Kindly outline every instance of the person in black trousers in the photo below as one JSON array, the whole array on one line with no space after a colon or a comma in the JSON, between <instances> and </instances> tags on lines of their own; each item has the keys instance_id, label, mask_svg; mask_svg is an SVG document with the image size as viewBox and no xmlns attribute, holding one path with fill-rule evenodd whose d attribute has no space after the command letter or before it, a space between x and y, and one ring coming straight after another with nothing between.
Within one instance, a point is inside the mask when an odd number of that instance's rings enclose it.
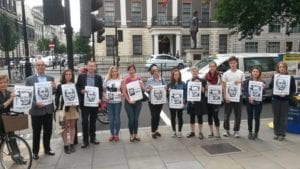
<instances>
[{"instance_id":1,"label":"person in black trousers","mask_svg":"<svg viewBox=\"0 0 300 169\"><path fill-rule=\"evenodd\" d=\"M99 144L101 143L97 140L96 139L96 121L98 109L98 107L90 107L84 106L84 94L86 93L85 86L91 86L98 87L99 89L99 103L101 102L103 93L103 84L102 77L100 76L95 74L96 68L96 63L93 61L89 61L88 64L87 68L88 70L87 74L80 74L77 81L76 86L79 98L80 106L81 110L82 124L83 138L83 142L81 148L85 148L88 147L89 143L90 142L94 144Z\"/></svg>"},{"instance_id":2,"label":"person in black trousers","mask_svg":"<svg viewBox=\"0 0 300 169\"><path fill-rule=\"evenodd\" d=\"M45 154L52 156L56 154L51 150L50 146L50 142L52 133L53 119L54 107L53 103L46 105L36 101L36 96L34 96L32 107L29 112L31 116L32 127L33 133L33 146L32 144L33 159L37 160L39 157L38 152L39 154L40 138L41 131L43 128L43 142L44 146ZM39 60L37 61L36 62L36 68L37 74L31 76L26 79L26 86L34 86L35 83L44 82L52 82L52 88L53 95L56 91L56 86L54 82L54 78L45 74L45 65L44 61L40 60Z\"/></svg>"},{"instance_id":3,"label":"person in black trousers","mask_svg":"<svg viewBox=\"0 0 300 169\"><path fill-rule=\"evenodd\" d=\"M161 137L161 135L158 131L158 129L160 118L160 114L163 107L163 104L152 104L151 100L151 96L149 94L149 103L148 101L150 111L151 113L151 124L152 138L155 139L158 137ZM164 79L159 76L159 70L157 66L153 66L151 69L151 73L152 77L148 78L146 85L146 91L150 94L151 94L151 90L153 90L153 87L156 86L161 86L166 84ZM157 97L162 98L162 93L158 93L156 94L154 90L154 96L155 98L157 94Z\"/></svg>"}]
</instances>

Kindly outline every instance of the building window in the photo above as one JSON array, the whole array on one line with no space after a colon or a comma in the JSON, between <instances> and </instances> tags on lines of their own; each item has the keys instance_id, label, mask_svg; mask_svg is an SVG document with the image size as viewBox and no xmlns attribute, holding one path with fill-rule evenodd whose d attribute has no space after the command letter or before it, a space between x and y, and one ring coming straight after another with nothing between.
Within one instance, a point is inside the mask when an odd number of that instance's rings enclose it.
<instances>
[{"instance_id":1,"label":"building window","mask_svg":"<svg viewBox=\"0 0 300 169\"><path fill-rule=\"evenodd\" d=\"M258 42L245 42L245 52L248 53L257 53L258 51Z\"/></svg>"},{"instance_id":2,"label":"building window","mask_svg":"<svg viewBox=\"0 0 300 169\"><path fill-rule=\"evenodd\" d=\"M133 35L133 55L142 55L142 36L140 35Z\"/></svg>"},{"instance_id":3,"label":"building window","mask_svg":"<svg viewBox=\"0 0 300 169\"><path fill-rule=\"evenodd\" d=\"M210 8L209 3L205 3L207 4L202 4L201 13L201 22L204 23L209 23L209 18L210 12L209 14Z\"/></svg>"},{"instance_id":4,"label":"building window","mask_svg":"<svg viewBox=\"0 0 300 169\"><path fill-rule=\"evenodd\" d=\"M142 22L142 6L141 2L132 2L131 5L131 13L132 25L135 26L140 26Z\"/></svg>"},{"instance_id":5,"label":"building window","mask_svg":"<svg viewBox=\"0 0 300 169\"><path fill-rule=\"evenodd\" d=\"M104 12L105 26L114 26L115 24L115 4L114 0L105 0L104 3Z\"/></svg>"},{"instance_id":6,"label":"building window","mask_svg":"<svg viewBox=\"0 0 300 169\"><path fill-rule=\"evenodd\" d=\"M269 33L280 33L280 29L281 27L279 22L271 22L269 25Z\"/></svg>"},{"instance_id":7,"label":"building window","mask_svg":"<svg viewBox=\"0 0 300 169\"><path fill-rule=\"evenodd\" d=\"M227 46L228 36L226 34L222 34L220 35L219 36L219 53L227 53Z\"/></svg>"},{"instance_id":8,"label":"building window","mask_svg":"<svg viewBox=\"0 0 300 169\"><path fill-rule=\"evenodd\" d=\"M300 23L296 24L298 25L293 26L292 31L294 33L300 33Z\"/></svg>"},{"instance_id":9,"label":"building window","mask_svg":"<svg viewBox=\"0 0 300 169\"><path fill-rule=\"evenodd\" d=\"M164 2L162 1L158 1L158 10L157 19L158 25L166 25L168 24L167 19L167 9L164 5Z\"/></svg>"},{"instance_id":10,"label":"building window","mask_svg":"<svg viewBox=\"0 0 300 169\"><path fill-rule=\"evenodd\" d=\"M291 52L293 47L293 42L286 42L286 52Z\"/></svg>"},{"instance_id":11,"label":"building window","mask_svg":"<svg viewBox=\"0 0 300 169\"><path fill-rule=\"evenodd\" d=\"M209 35L201 35L201 46L203 50L203 54L209 54Z\"/></svg>"},{"instance_id":12,"label":"building window","mask_svg":"<svg viewBox=\"0 0 300 169\"><path fill-rule=\"evenodd\" d=\"M188 27L190 24L190 22L192 14L192 8L191 3L183 3L182 8L182 26Z\"/></svg>"},{"instance_id":13,"label":"building window","mask_svg":"<svg viewBox=\"0 0 300 169\"><path fill-rule=\"evenodd\" d=\"M107 35L106 38L106 55L109 56L114 56L114 42L115 36L113 35Z\"/></svg>"},{"instance_id":14,"label":"building window","mask_svg":"<svg viewBox=\"0 0 300 169\"><path fill-rule=\"evenodd\" d=\"M279 53L280 51L280 42L268 42L267 47L267 52L270 53Z\"/></svg>"},{"instance_id":15,"label":"building window","mask_svg":"<svg viewBox=\"0 0 300 169\"><path fill-rule=\"evenodd\" d=\"M190 35L183 35L182 38L182 48L185 49L191 48L191 39Z\"/></svg>"}]
</instances>

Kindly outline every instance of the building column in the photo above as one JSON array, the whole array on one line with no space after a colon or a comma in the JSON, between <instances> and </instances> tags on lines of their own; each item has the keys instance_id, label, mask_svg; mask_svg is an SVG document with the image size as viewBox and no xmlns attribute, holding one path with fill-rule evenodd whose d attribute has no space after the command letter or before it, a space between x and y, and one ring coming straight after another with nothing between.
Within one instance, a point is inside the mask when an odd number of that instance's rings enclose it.
<instances>
[{"instance_id":1,"label":"building column","mask_svg":"<svg viewBox=\"0 0 300 169\"><path fill-rule=\"evenodd\" d=\"M172 16L173 20L178 17L178 0L173 0L172 3Z\"/></svg>"},{"instance_id":2,"label":"building column","mask_svg":"<svg viewBox=\"0 0 300 169\"><path fill-rule=\"evenodd\" d=\"M147 27L151 27L152 23L152 0L147 0L147 5L146 3L147 8L146 6L147 10Z\"/></svg>"},{"instance_id":3,"label":"building column","mask_svg":"<svg viewBox=\"0 0 300 169\"><path fill-rule=\"evenodd\" d=\"M155 34L154 37L154 54L159 54L159 47L158 34Z\"/></svg>"},{"instance_id":4,"label":"building column","mask_svg":"<svg viewBox=\"0 0 300 169\"><path fill-rule=\"evenodd\" d=\"M178 50L179 53L179 56L181 56L181 37L183 37L179 34L176 34L176 51L175 56Z\"/></svg>"},{"instance_id":5,"label":"building column","mask_svg":"<svg viewBox=\"0 0 300 169\"><path fill-rule=\"evenodd\" d=\"M126 10L126 0L120 0L120 8L121 12L120 10L121 16L121 27L126 27L127 25Z\"/></svg>"}]
</instances>

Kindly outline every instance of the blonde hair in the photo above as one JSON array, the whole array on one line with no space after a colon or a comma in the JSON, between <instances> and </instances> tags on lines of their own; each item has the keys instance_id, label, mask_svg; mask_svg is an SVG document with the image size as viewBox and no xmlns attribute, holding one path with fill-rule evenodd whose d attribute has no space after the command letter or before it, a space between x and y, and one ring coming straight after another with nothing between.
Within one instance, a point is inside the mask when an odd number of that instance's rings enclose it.
<instances>
[{"instance_id":1,"label":"blonde hair","mask_svg":"<svg viewBox=\"0 0 300 169\"><path fill-rule=\"evenodd\" d=\"M118 72L117 79L120 79L120 74L118 68L115 66L111 66L109 69L105 79L106 81L112 79L112 71L115 70Z\"/></svg>"},{"instance_id":2,"label":"blonde hair","mask_svg":"<svg viewBox=\"0 0 300 169\"><path fill-rule=\"evenodd\" d=\"M0 75L0 81L4 80L8 81L8 76L6 75Z\"/></svg>"},{"instance_id":3,"label":"blonde hair","mask_svg":"<svg viewBox=\"0 0 300 169\"><path fill-rule=\"evenodd\" d=\"M199 68L195 66L192 66L191 69L193 71L197 71L198 73L199 69Z\"/></svg>"}]
</instances>

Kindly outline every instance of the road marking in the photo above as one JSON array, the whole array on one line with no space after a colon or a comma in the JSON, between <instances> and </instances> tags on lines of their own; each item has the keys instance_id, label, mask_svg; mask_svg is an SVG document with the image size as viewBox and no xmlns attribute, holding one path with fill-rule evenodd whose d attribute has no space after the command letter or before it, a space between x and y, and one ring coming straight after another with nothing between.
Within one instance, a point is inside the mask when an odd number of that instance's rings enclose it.
<instances>
[{"instance_id":1,"label":"road marking","mask_svg":"<svg viewBox=\"0 0 300 169\"><path fill-rule=\"evenodd\" d=\"M161 118L167 126L171 126L171 124L170 120L166 114L162 109L160 115ZM149 98L149 94L146 92L143 93Z\"/></svg>"}]
</instances>

